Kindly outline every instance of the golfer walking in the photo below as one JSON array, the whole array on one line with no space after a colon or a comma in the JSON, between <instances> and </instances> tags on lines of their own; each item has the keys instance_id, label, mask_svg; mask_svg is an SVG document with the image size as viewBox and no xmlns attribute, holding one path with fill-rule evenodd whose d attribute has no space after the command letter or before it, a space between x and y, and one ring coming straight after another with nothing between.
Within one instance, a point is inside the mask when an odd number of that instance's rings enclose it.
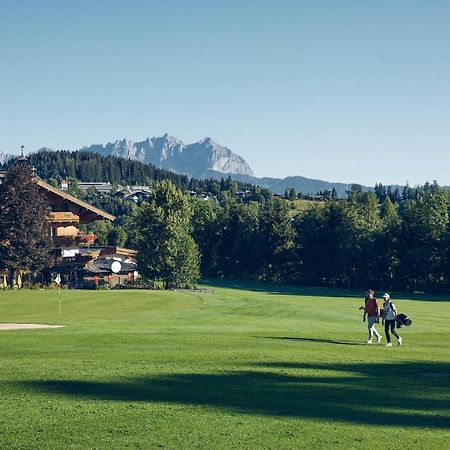
<instances>
[{"instance_id":1,"label":"golfer walking","mask_svg":"<svg viewBox=\"0 0 450 450\"><path fill-rule=\"evenodd\" d=\"M379 322L380 310L378 300L374 296L374 290L368 290L367 295L365 299L365 303L363 319L365 323L367 315L368 337L367 343L372 344L373 337L374 333L377 338L377 344L381 341L382 337L380 333L375 329L375 324Z\"/></svg>"},{"instance_id":2,"label":"golfer walking","mask_svg":"<svg viewBox=\"0 0 450 450\"><path fill-rule=\"evenodd\" d=\"M386 293L383 296L384 300L383 307L383 320L385 329L385 333L387 342L386 347L391 347L392 345L391 341L390 332L395 336L397 340L397 344L400 346L402 343L402 339L395 330L397 314L398 314L395 306L390 300L390 295Z\"/></svg>"}]
</instances>

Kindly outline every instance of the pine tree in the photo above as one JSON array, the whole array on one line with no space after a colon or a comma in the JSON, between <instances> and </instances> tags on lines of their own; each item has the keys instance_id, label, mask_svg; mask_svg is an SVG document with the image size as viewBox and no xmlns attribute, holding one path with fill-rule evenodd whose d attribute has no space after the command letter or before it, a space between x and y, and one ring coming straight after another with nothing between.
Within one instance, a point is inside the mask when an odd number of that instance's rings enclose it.
<instances>
[{"instance_id":1,"label":"pine tree","mask_svg":"<svg viewBox=\"0 0 450 450\"><path fill-rule=\"evenodd\" d=\"M201 257L201 264L202 274L212 275L216 275L216 262L214 256L217 252L218 243L220 232L223 231L220 226L220 217L223 210L216 202L200 200L192 197L191 202L193 212L193 216L191 222L193 229L193 237L199 249Z\"/></svg>"},{"instance_id":2,"label":"pine tree","mask_svg":"<svg viewBox=\"0 0 450 450\"><path fill-rule=\"evenodd\" d=\"M334 186L331 192L331 198L332 200L336 200L338 197L336 189L335 190Z\"/></svg>"},{"instance_id":3,"label":"pine tree","mask_svg":"<svg viewBox=\"0 0 450 450\"><path fill-rule=\"evenodd\" d=\"M277 199L267 201L261 208L258 231L255 241L258 253L257 259L259 264L260 274L260 278L264 280L277 282L288 281L291 275L293 263L293 252L295 232L291 221L287 204L283 201Z\"/></svg>"},{"instance_id":4,"label":"pine tree","mask_svg":"<svg viewBox=\"0 0 450 450\"><path fill-rule=\"evenodd\" d=\"M294 188L290 188L289 191L289 200L294 201L297 197L297 196L296 192Z\"/></svg>"},{"instance_id":5,"label":"pine tree","mask_svg":"<svg viewBox=\"0 0 450 450\"><path fill-rule=\"evenodd\" d=\"M26 161L22 159L10 167L0 187L0 196L2 200L0 204L0 266L6 268L9 272L10 285L14 286L19 271L26 270L37 271L50 262L50 252L52 245L49 231L50 213L42 193L36 183L32 172Z\"/></svg>"},{"instance_id":6,"label":"pine tree","mask_svg":"<svg viewBox=\"0 0 450 450\"><path fill-rule=\"evenodd\" d=\"M164 181L157 184L148 202L144 203L136 215L134 223L137 236L138 252L137 257L138 269L144 278L163 281L167 287L186 287L191 286L199 279L199 256L198 249L191 235L191 227L192 209L188 199L170 181Z\"/></svg>"}]
</instances>

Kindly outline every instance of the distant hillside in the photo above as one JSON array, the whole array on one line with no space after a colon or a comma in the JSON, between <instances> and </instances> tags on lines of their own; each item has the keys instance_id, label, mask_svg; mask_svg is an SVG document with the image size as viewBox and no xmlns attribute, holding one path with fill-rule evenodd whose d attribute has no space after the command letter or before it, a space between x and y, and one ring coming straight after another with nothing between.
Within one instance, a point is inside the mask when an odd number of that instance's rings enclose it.
<instances>
[{"instance_id":1,"label":"distant hillside","mask_svg":"<svg viewBox=\"0 0 450 450\"><path fill-rule=\"evenodd\" d=\"M264 177L266 178L261 178L238 175L233 175L233 178L240 181L258 185L266 188L277 194L283 194L286 189L293 188L298 192L305 194L316 194L317 192L335 189L339 197L345 196L347 191L351 188L352 184L337 183L333 183L320 180L311 179L300 176L287 177L283 179ZM364 190L369 190L372 188L367 187L363 187Z\"/></svg>"},{"instance_id":2,"label":"distant hillside","mask_svg":"<svg viewBox=\"0 0 450 450\"><path fill-rule=\"evenodd\" d=\"M27 156L30 164L34 166L39 177L46 180L53 179L57 180L74 178L80 181L91 182L97 182L106 181L112 184L133 185L143 185L159 180L168 179L182 189L187 189L190 181L187 176L154 167L155 166L128 159L112 156L105 157L95 153L83 151L58 151L42 150ZM0 165L1 169L6 169L15 159L8 159L4 164Z\"/></svg>"},{"instance_id":3,"label":"distant hillside","mask_svg":"<svg viewBox=\"0 0 450 450\"><path fill-rule=\"evenodd\" d=\"M227 176L225 181L220 182L212 179L206 180L197 179L163 169L158 168L151 164L147 164L130 159L110 155L106 156L86 151L58 151L42 150L28 155L29 164L35 167L38 176L46 180L76 179L85 182L108 182L112 184L129 185L148 185L156 181L169 180L182 190L193 190L199 192L209 192L214 194L222 190L221 184L224 184L224 189L229 190L230 181ZM237 188L242 190L251 189L253 193L257 188L245 182L237 182ZM0 165L0 170L5 170L14 162L13 158Z\"/></svg>"}]
</instances>

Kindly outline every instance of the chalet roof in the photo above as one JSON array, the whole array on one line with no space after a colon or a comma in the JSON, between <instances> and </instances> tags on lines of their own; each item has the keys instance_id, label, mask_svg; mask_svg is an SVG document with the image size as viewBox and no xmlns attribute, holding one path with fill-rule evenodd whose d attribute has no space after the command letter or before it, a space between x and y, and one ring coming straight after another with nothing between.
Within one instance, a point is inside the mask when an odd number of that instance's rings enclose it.
<instances>
[{"instance_id":1,"label":"chalet roof","mask_svg":"<svg viewBox=\"0 0 450 450\"><path fill-rule=\"evenodd\" d=\"M71 195L65 191L59 189L51 185L36 177L35 178L37 185L46 191L66 200L73 203L82 208L86 209L93 216L93 220L98 220L107 219L113 221L117 218L116 217L77 198ZM0 178L4 178L6 171L0 171Z\"/></svg>"},{"instance_id":2,"label":"chalet roof","mask_svg":"<svg viewBox=\"0 0 450 450\"><path fill-rule=\"evenodd\" d=\"M117 261L117 259L111 257L103 256L95 260L90 261L83 267L83 271L88 274L99 274L101 275L112 274L111 264L115 261ZM118 273L122 274L136 271L137 266L135 261L127 261L121 260L120 263L121 267Z\"/></svg>"},{"instance_id":3,"label":"chalet roof","mask_svg":"<svg viewBox=\"0 0 450 450\"><path fill-rule=\"evenodd\" d=\"M107 219L113 221L117 218L116 217L77 198L49 184L38 178L37 177L36 182L38 186L45 190L79 206L80 207L85 209L94 215L97 216L95 220Z\"/></svg>"}]
</instances>

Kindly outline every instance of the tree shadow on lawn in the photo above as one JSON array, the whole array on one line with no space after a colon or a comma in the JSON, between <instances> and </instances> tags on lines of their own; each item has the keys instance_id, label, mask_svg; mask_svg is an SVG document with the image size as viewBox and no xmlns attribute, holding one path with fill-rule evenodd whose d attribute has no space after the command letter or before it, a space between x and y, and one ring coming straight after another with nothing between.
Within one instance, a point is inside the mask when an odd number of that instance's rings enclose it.
<instances>
[{"instance_id":1,"label":"tree shadow on lawn","mask_svg":"<svg viewBox=\"0 0 450 450\"><path fill-rule=\"evenodd\" d=\"M241 290L259 292L268 294L281 295L311 296L330 297L364 298L364 290L360 291L343 289L335 289L323 287L313 287L265 282L239 280L217 279L203 279L200 284L210 287L219 287L229 289Z\"/></svg>"},{"instance_id":2,"label":"tree shadow on lawn","mask_svg":"<svg viewBox=\"0 0 450 450\"><path fill-rule=\"evenodd\" d=\"M307 364L284 362L254 363L255 371L241 371L211 374L183 373L111 382L68 380L42 380L16 383L22 388L63 396L103 401L154 402L207 406L244 413L270 416L317 419L362 424L438 429L450 428L450 398L448 389L450 378L450 363L440 363L348 364Z\"/></svg>"},{"instance_id":3,"label":"tree shadow on lawn","mask_svg":"<svg viewBox=\"0 0 450 450\"><path fill-rule=\"evenodd\" d=\"M308 342L325 343L341 345L351 345L353 346L366 345L368 344L353 341L345 340L334 340L330 339L312 338L301 337L269 336L254 336L256 337L265 339L284 340L304 342Z\"/></svg>"},{"instance_id":4,"label":"tree shadow on lawn","mask_svg":"<svg viewBox=\"0 0 450 450\"><path fill-rule=\"evenodd\" d=\"M200 283L205 286L250 291L276 295L285 295L319 297L331 297L360 299L362 305L365 295L365 290L319 287L313 287L294 285L280 284L264 282L218 279L205 279ZM403 292L390 292L393 299L406 300L431 301L436 302L450 302L450 295L428 294L422 294ZM377 298L381 298L384 291L376 291Z\"/></svg>"}]
</instances>

